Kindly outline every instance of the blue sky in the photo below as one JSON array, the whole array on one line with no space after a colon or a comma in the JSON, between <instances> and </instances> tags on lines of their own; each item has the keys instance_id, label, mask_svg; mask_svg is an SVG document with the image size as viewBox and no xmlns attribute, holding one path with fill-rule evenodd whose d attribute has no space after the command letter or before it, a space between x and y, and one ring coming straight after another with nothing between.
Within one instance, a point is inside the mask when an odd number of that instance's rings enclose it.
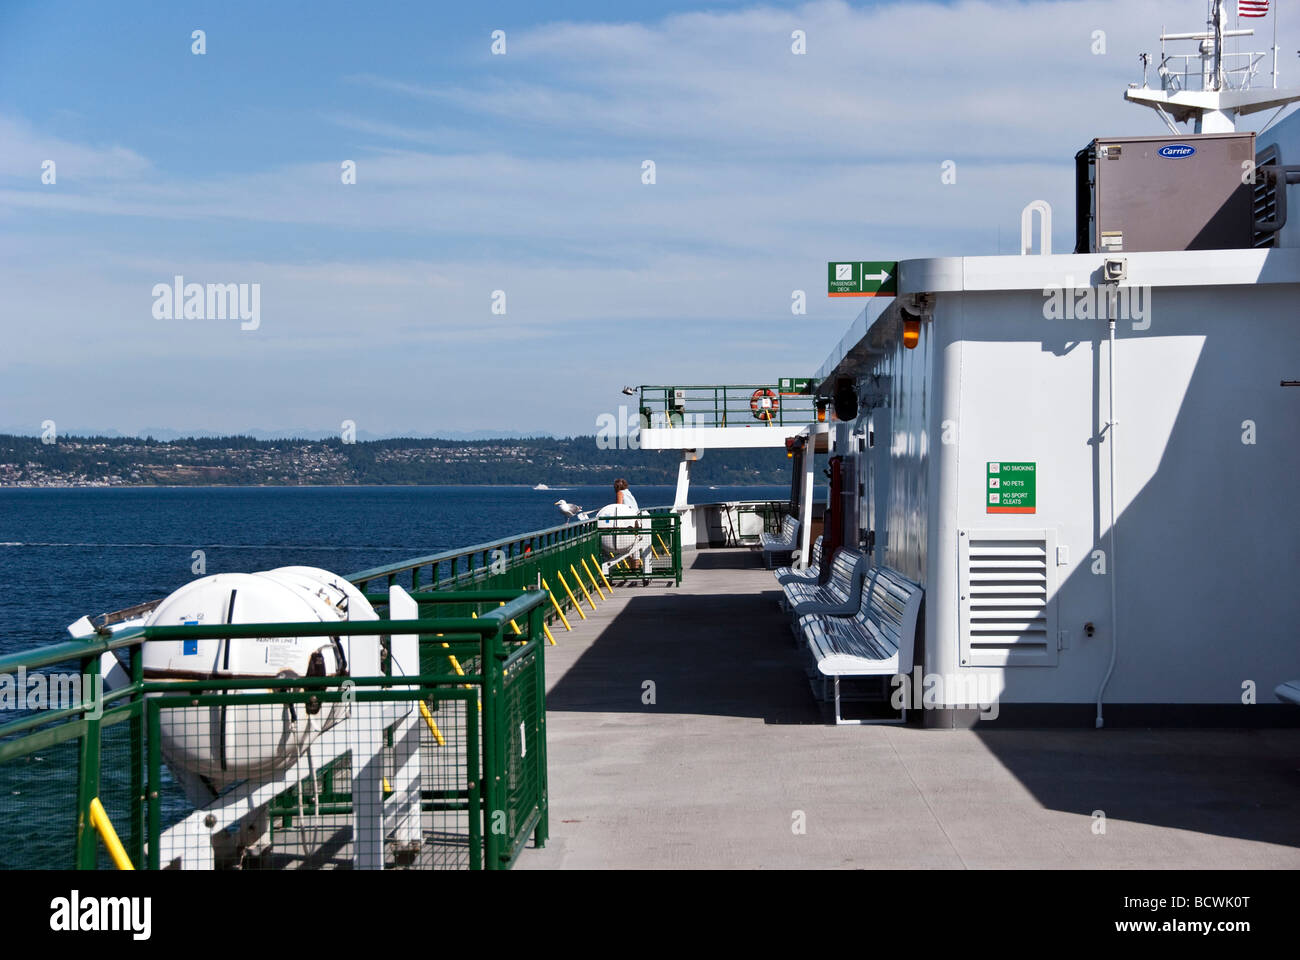
<instances>
[{"instance_id":1,"label":"blue sky","mask_svg":"<svg viewBox=\"0 0 1300 960\"><path fill-rule=\"evenodd\" d=\"M825 261L1012 252L1023 204L1041 197L1054 205L1057 249L1070 247L1073 152L1095 135L1161 133L1156 116L1121 100L1160 28L1197 30L1204 16L1197 0L959 3L796 4L420 3L31 4L9 1L0 8L0 430L34 433L49 418L62 430L331 431L348 418L366 435L484 430L594 432L596 415L618 408L624 383L756 382L815 371L859 306L824 298ZM195 283L259 283L262 326L250 332L225 319L155 319L152 288L178 274ZM1300 15L1282 22L1283 78L1300 81ZM791 291L807 291L808 314L791 315ZM491 31L506 31L506 55L491 55ZM206 31L206 54L191 53L191 30ZM806 31L807 54L791 54L794 29ZM57 183L40 183L44 160L57 162ZM341 184L342 161L356 162L357 183ZM491 313L492 291L506 291L506 314ZM941 183L940 165L957 163L957 183ZM1106 55L1091 53L1096 29L1106 31ZM645 159L656 162L656 183L640 182Z\"/></svg>"}]
</instances>

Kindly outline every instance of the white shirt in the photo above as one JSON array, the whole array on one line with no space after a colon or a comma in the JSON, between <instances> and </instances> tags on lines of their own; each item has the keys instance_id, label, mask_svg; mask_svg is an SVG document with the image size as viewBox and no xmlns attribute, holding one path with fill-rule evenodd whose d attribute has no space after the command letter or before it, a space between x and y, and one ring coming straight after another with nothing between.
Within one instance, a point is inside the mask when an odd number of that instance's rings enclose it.
<instances>
[{"instance_id":1,"label":"white shirt","mask_svg":"<svg viewBox=\"0 0 1300 960\"><path fill-rule=\"evenodd\" d=\"M622 503L627 506L629 506L634 510L639 511L639 505L629 489L622 490Z\"/></svg>"}]
</instances>

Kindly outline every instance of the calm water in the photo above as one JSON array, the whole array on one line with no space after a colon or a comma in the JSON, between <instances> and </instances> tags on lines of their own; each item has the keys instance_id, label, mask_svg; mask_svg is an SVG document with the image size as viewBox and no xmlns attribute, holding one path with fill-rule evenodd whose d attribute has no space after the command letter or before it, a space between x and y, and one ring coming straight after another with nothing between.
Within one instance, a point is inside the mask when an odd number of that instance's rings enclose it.
<instances>
[{"instance_id":1,"label":"calm water","mask_svg":"<svg viewBox=\"0 0 1300 960\"><path fill-rule=\"evenodd\" d=\"M564 521L553 502L560 498L595 509L613 499L609 486L535 490L519 487L425 487L0 489L0 653L66 639L66 626L77 619L163 596L192 579L193 550L205 550L206 573L258 571L288 564L310 564L344 574L419 555L449 550L552 526ZM692 502L788 497L788 486L696 488L692 488ZM641 505L670 504L674 490L668 485L634 487Z\"/></svg>"}]
</instances>

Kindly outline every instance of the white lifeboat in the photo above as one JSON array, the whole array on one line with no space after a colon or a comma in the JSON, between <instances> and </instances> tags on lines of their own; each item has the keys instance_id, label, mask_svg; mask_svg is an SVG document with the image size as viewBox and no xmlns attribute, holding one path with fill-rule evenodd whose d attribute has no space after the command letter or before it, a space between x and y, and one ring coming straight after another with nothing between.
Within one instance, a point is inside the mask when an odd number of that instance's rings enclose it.
<instances>
[{"instance_id":1,"label":"white lifeboat","mask_svg":"<svg viewBox=\"0 0 1300 960\"><path fill-rule=\"evenodd\" d=\"M646 518L639 518L639 511L627 504L612 503L601 508L596 515L598 529L615 529L620 532L603 535L601 539L602 548L608 557L624 555L634 550L643 550L649 547L650 520ZM634 528L638 533L629 532Z\"/></svg>"},{"instance_id":2,"label":"white lifeboat","mask_svg":"<svg viewBox=\"0 0 1300 960\"><path fill-rule=\"evenodd\" d=\"M346 704L326 704L313 710L306 704L176 708L162 711L162 750L169 765L209 779L216 785L271 776L290 766L317 735L346 716ZM309 567L287 567L262 573L213 575L188 583L164 599L147 619L147 626L378 620L373 608L351 583L327 571ZM151 680L274 678L347 675L350 638L329 636L219 640L150 640L143 647L144 676Z\"/></svg>"}]
</instances>

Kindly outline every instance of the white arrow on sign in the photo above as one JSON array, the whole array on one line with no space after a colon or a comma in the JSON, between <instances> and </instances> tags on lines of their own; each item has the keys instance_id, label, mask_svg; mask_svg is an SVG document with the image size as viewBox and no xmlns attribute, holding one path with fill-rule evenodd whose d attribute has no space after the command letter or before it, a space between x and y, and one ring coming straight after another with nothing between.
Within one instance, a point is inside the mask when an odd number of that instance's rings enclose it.
<instances>
[{"instance_id":1,"label":"white arrow on sign","mask_svg":"<svg viewBox=\"0 0 1300 960\"><path fill-rule=\"evenodd\" d=\"M866 274L865 271L860 276L860 281L859 290L862 291L866 280L873 280L878 281L883 285L890 275L886 270L878 274Z\"/></svg>"}]
</instances>

